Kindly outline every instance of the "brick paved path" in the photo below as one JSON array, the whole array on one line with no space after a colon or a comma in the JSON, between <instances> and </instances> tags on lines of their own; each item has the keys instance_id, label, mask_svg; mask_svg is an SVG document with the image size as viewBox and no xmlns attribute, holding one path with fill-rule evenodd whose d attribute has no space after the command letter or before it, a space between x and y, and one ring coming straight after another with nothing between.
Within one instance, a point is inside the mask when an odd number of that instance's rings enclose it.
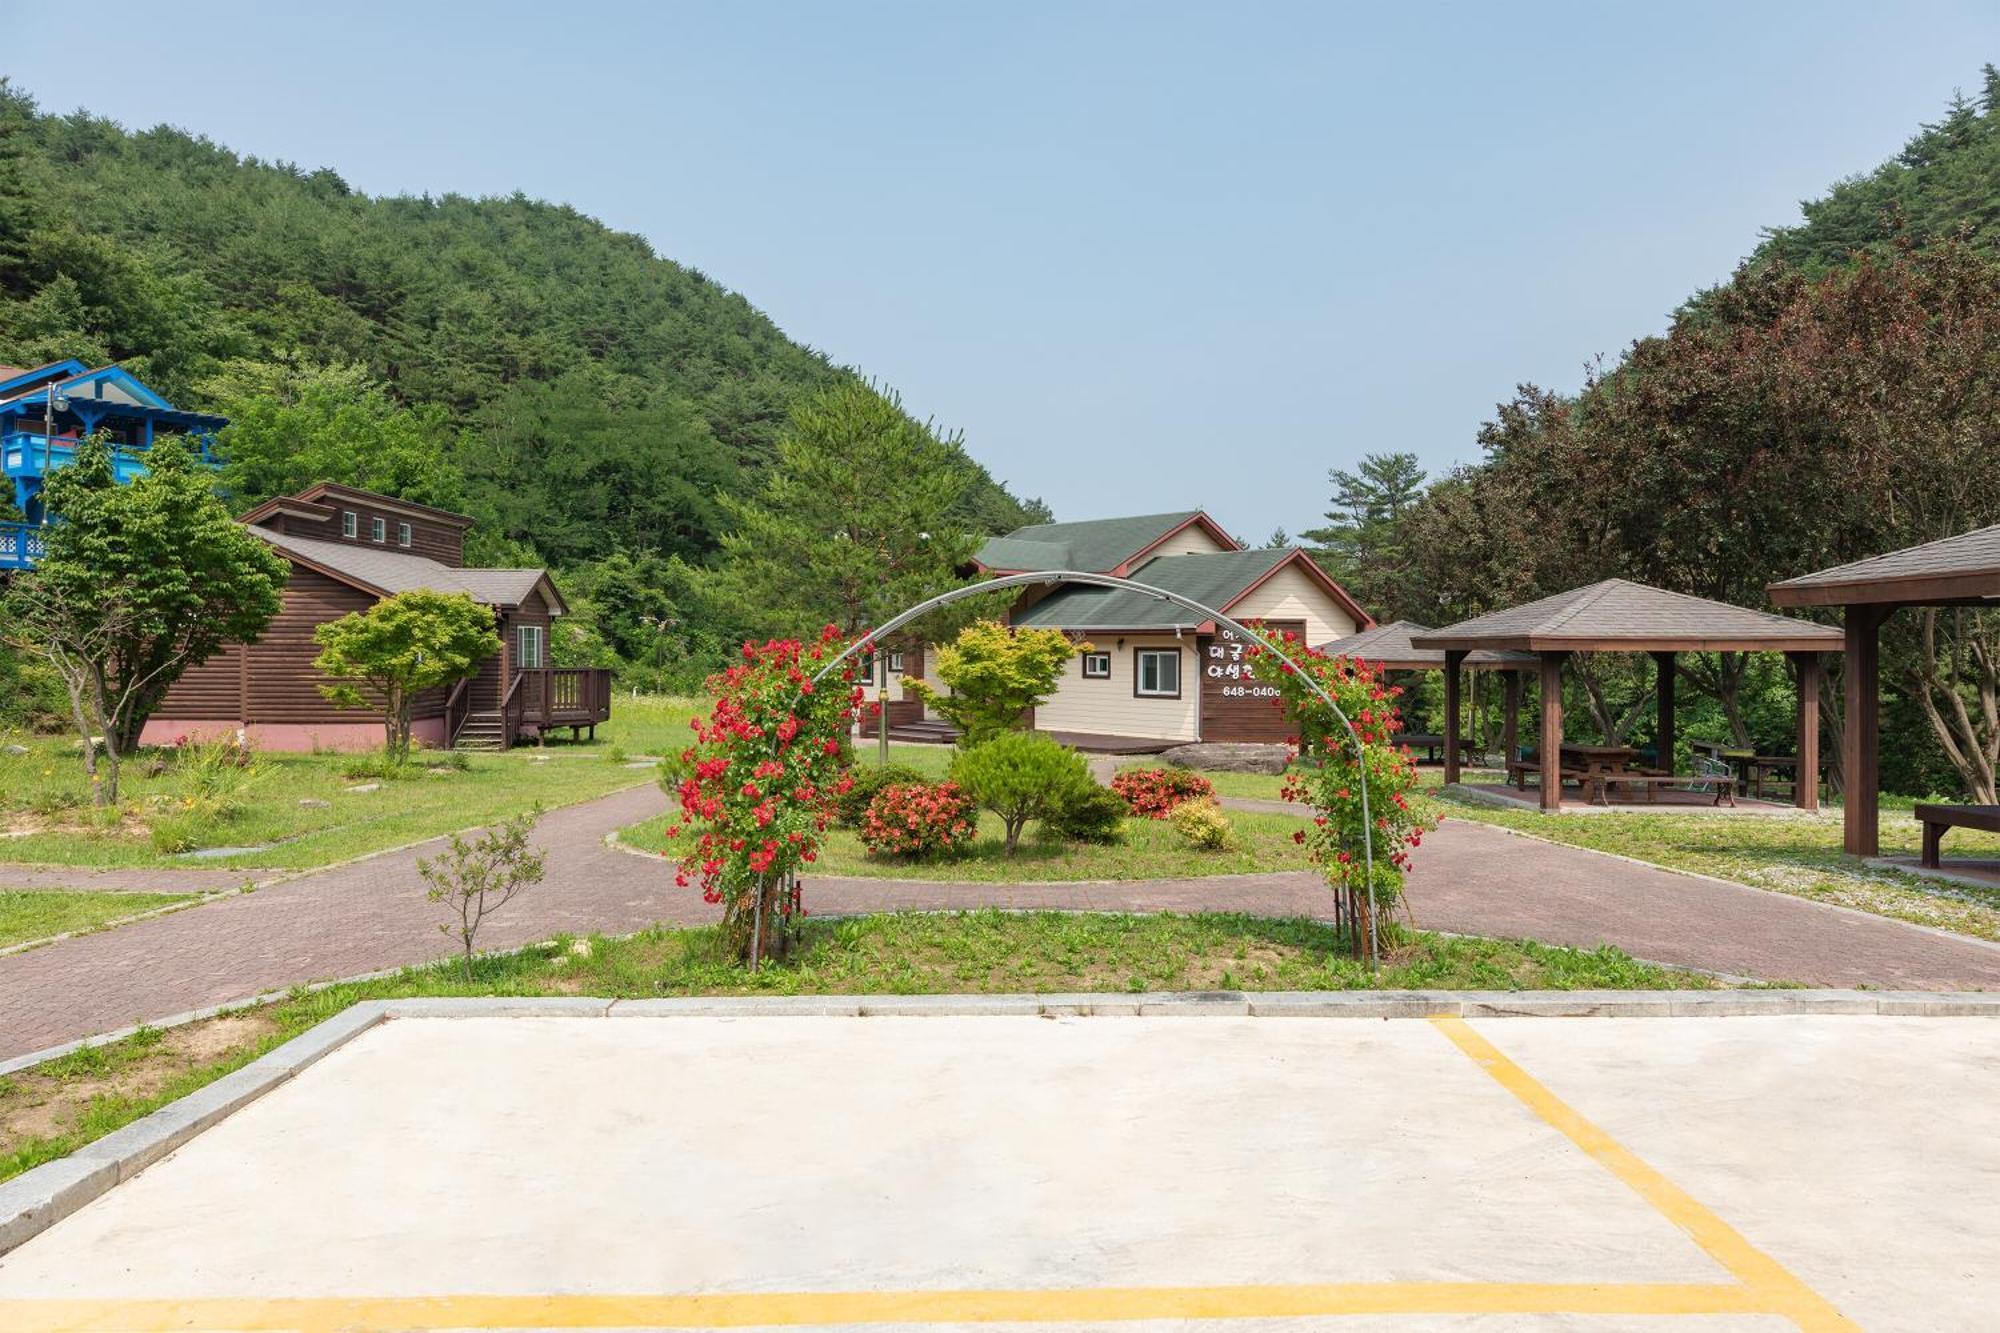
<instances>
[{"instance_id":1,"label":"brick paved path","mask_svg":"<svg viewBox=\"0 0 2000 1333\"><path fill-rule=\"evenodd\" d=\"M1643 958L1743 976L1833 986L2000 989L2000 948L1752 888L1694 878L1455 819L1426 839L1408 890L1419 926L1591 947L1609 942ZM438 910L423 901L411 863L432 846L391 853L147 921L0 958L0 1058L301 982L356 974L444 956L451 944L434 929ZM657 921L689 925L714 918L695 892L677 889L662 863L603 844L604 834L659 812L665 798L649 786L549 813L538 830L548 850L548 879L491 920L481 944L498 949L566 931L625 932ZM974 907L1240 911L1271 915L1323 915L1329 900L1313 876L1295 872L1185 880L991 885L815 876L807 884L808 904L819 913Z\"/></svg>"},{"instance_id":2,"label":"brick paved path","mask_svg":"<svg viewBox=\"0 0 2000 1333\"><path fill-rule=\"evenodd\" d=\"M79 867L28 867L0 865L0 891L79 891L177 893L195 894L243 888L247 885L271 881L286 872L265 869L233 870L184 868L152 869L99 869Z\"/></svg>"}]
</instances>

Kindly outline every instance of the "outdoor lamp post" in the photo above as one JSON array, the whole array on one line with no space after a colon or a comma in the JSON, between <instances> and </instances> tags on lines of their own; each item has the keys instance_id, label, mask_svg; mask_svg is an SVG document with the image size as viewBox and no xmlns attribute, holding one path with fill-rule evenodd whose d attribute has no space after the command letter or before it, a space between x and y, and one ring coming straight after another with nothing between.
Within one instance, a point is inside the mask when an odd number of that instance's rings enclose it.
<instances>
[{"instance_id":1,"label":"outdoor lamp post","mask_svg":"<svg viewBox=\"0 0 2000 1333\"><path fill-rule=\"evenodd\" d=\"M44 428L44 455L42 473L42 486L46 486L46 479L53 466L53 436L56 412L69 410L68 396L57 393L52 381L47 392ZM44 500L41 515L41 524L46 525L49 521L48 506Z\"/></svg>"}]
</instances>

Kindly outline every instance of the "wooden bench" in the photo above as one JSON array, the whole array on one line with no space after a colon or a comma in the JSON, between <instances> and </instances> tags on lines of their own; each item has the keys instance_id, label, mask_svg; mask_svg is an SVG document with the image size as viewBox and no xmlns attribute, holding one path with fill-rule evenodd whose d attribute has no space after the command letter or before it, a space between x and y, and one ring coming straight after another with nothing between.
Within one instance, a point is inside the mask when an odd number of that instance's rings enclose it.
<instances>
[{"instance_id":1,"label":"wooden bench","mask_svg":"<svg viewBox=\"0 0 2000 1333\"><path fill-rule=\"evenodd\" d=\"M1608 805L1608 788L1615 786L1642 787L1646 790L1649 803L1655 801L1657 788L1672 785L1683 785L1707 781L1715 788L1712 805L1734 807L1734 783L1726 779L1694 777L1654 771L1599 775L1593 781L1592 799L1594 803Z\"/></svg>"},{"instance_id":2,"label":"wooden bench","mask_svg":"<svg viewBox=\"0 0 2000 1333\"><path fill-rule=\"evenodd\" d=\"M1926 868L1939 869L1941 842L1944 832L1951 827L1968 828L2000 833L2000 805L1959 805L1919 804L1914 807L1914 815L1924 828L1920 865Z\"/></svg>"},{"instance_id":3,"label":"wooden bench","mask_svg":"<svg viewBox=\"0 0 2000 1333\"><path fill-rule=\"evenodd\" d=\"M1509 763L1507 767L1508 780L1512 782L1518 790L1525 790L1529 775L1535 775L1538 780L1541 769L1538 761L1517 759ZM1560 772L1560 782L1582 784L1586 782L1587 776L1583 771L1574 769L1565 769Z\"/></svg>"}]
</instances>

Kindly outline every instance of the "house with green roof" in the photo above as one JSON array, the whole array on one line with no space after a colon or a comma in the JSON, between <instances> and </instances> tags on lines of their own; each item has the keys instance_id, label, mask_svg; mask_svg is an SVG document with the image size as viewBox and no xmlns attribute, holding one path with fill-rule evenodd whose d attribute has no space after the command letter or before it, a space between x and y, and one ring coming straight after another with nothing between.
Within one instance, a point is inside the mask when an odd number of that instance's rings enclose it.
<instances>
[{"instance_id":1,"label":"house with green roof","mask_svg":"<svg viewBox=\"0 0 2000 1333\"><path fill-rule=\"evenodd\" d=\"M1060 629L1090 647L1072 659L1055 695L1035 710L1035 727L1113 749L1207 741L1280 742L1288 734L1273 691L1252 679L1244 659L1246 645L1214 619L1139 593L1073 584L1026 589L1007 614L1012 625ZM1027 526L987 541L974 557L977 571L991 576L1047 570L1070 570L1118 575L1186 596L1238 621L1258 620L1314 644L1346 636L1375 624L1366 611L1301 548L1246 549L1206 512L1192 511ZM910 699L889 703L892 725L921 728L921 703ZM921 675L925 653L918 647L900 655L904 673Z\"/></svg>"}]
</instances>

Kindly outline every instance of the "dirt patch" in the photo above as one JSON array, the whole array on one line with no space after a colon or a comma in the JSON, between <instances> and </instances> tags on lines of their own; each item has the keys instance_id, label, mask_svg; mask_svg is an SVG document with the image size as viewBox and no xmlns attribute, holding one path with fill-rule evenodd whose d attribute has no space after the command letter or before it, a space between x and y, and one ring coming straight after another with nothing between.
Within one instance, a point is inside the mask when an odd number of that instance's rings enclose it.
<instances>
[{"instance_id":1,"label":"dirt patch","mask_svg":"<svg viewBox=\"0 0 2000 1333\"><path fill-rule=\"evenodd\" d=\"M0 1079L0 1157L31 1139L55 1137L72 1132L93 1105L104 1100L141 1100L159 1095L173 1079L188 1070L222 1058L277 1031L277 1023L262 1010L226 1015L169 1029L143 1039L75 1053Z\"/></svg>"}]
</instances>

